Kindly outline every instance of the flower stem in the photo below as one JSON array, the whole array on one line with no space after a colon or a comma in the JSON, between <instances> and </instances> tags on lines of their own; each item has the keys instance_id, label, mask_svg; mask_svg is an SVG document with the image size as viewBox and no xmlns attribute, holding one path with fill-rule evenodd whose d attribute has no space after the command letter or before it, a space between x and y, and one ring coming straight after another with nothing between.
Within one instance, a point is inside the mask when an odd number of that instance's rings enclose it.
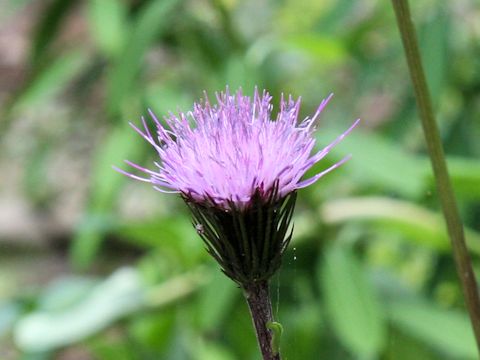
<instances>
[{"instance_id":1,"label":"flower stem","mask_svg":"<svg viewBox=\"0 0 480 360\"><path fill-rule=\"evenodd\" d=\"M251 283L244 286L244 291L246 300L249 307L254 325L259 346L264 360L280 360L281 358L279 353L273 348L272 344L273 332L269 329L268 324L273 322L272 307L270 298L268 281L261 281L259 282Z\"/></svg>"},{"instance_id":2,"label":"flower stem","mask_svg":"<svg viewBox=\"0 0 480 360\"><path fill-rule=\"evenodd\" d=\"M480 351L480 300L474 273L472 268L470 256L466 247L463 225L459 213L447 168L443 149L433 111L420 56L417 40L409 8L408 0L392 0L393 7L395 12L414 88L418 108L419 108L421 121L434 173L440 201L447 226L448 233L451 240L454 258L458 275L462 286L465 299L477 343L477 347Z\"/></svg>"}]
</instances>

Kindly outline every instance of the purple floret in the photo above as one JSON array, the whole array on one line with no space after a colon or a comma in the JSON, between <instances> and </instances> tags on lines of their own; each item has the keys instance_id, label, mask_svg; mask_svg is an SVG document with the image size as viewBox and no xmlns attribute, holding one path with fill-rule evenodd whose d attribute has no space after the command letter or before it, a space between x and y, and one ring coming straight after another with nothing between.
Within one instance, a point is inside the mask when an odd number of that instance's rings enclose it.
<instances>
[{"instance_id":1,"label":"purple floret","mask_svg":"<svg viewBox=\"0 0 480 360\"><path fill-rule=\"evenodd\" d=\"M132 167L142 172L147 176L141 177L117 168L122 173L134 179L151 183L157 191L179 193L192 201L209 204L228 210L233 202L238 209L248 207L253 195L260 193L267 199L275 187L278 198L283 198L293 191L311 185L321 177L347 161L349 156L312 177L302 180L305 173L320 160L358 124L358 120L332 143L312 155L315 143L314 133L318 116L327 104L332 95L322 101L314 115L298 122L300 99L294 101L290 95L286 101L282 96L280 103L280 110L275 120L271 118L272 108L271 97L265 90L262 95L256 90L253 99L242 94L241 89L232 96L228 90L216 95L217 104L211 105L205 95L204 103L195 103L192 111L178 115L170 114L165 119L167 125L163 125L150 110L150 114L156 124L156 134L151 134L143 118L143 131L131 124L134 129L157 150L160 160L155 162L156 170L150 170L126 161Z\"/></svg>"}]
</instances>

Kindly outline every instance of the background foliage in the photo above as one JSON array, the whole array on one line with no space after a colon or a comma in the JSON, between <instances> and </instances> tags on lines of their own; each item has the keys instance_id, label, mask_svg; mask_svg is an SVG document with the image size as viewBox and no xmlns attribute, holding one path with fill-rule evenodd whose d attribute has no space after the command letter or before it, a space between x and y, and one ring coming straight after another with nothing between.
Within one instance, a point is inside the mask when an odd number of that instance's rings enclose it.
<instances>
[{"instance_id":1,"label":"background foliage","mask_svg":"<svg viewBox=\"0 0 480 360\"><path fill-rule=\"evenodd\" d=\"M221 360L258 358L254 334L240 290L221 274L191 227L188 213L179 198L155 193L149 186L128 180L110 169L126 158L150 165L154 154L128 126L128 121L137 122L149 107L159 114L186 109L207 90L211 94L228 86L251 94L255 85L268 89L277 100L282 92L303 97L302 116L308 116L329 92L337 94L323 114L317 140L321 146L333 139L359 116L362 125L314 170L318 171L351 152L354 159L310 188L301 191L295 218L295 235L281 271L272 284L275 312L285 328L281 346L285 359L475 359L476 352L446 237L393 13L389 1L309 0L83 0L4 0L0 2L0 173L0 359L170 359ZM468 244L478 270L480 251L480 94L480 8L477 0L441 1L412 1L422 52L455 187L466 226Z\"/></svg>"}]
</instances>

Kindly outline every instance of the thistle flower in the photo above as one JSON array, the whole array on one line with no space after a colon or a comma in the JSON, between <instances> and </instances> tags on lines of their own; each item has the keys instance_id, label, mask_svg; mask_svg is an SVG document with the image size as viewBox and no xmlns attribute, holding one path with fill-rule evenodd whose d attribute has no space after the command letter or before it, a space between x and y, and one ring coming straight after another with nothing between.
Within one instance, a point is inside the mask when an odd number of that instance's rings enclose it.
<instances>
[{"instance_id":1,"label":"thistle flower","mask_svg":"<svg viewBox=\"0 0 480 360\"><path fill-rule=\"evenodd\" d=\"M175 115L171 113L165 119L167 126L163 125L151 111L149 112L156 126L156 133L152 135L143 117L143 130L130 124L158 153L160 161L155 162L156 170L149 170L129 161L125 163L144 173L144 177L115 168L120 172L134 179L150 183L160 192L181 194L193 214L195 228L205 242L208 251L220 264L224 273L240 284L269 278L279 267L282 255L291 238L290 224L297 190L311 185L323 176L348 160L349 156L310 178L302 179L305 173L328 154L330 150L356 126L358 120L345 132L329 145L312 155L315 143L314 133L318 117L332 96L322 101L314 115L298 122L300 99L294 101L290 95L287 101L282 97L277 118L272 121L271 97L265 90L261 96L256 89L253 99L243 95L240 89L234 96L227 91L216 95L217 105L211 105L206 96L203 103L195 103L192 111Z\"/></svg>"},{"instance_id":2,"label":"thistle flower","mask_svg":"<svg viewBox=\"0 0 480 360\"><path fill-rule=\"evenodd\" d=\"M190 209L193 217L193 225L204 242L208 251L219 263L224 273L243 288L255 327L260 348L264 359L280 360L271 328L273 319L267 281L280 266L283 253L291 240L293 228L291 224L297 190L311 185L323 176L348 160L348 156L312 177L303 180L305 173L326 156L332 148L346 136L357 124L358 120L334 141L320 151L314 152L316 121L332 96L322 101L314 115L298 122L300 99L294 101L290 95L286 101L282 95L280 109L274 121L272 115L271 97L265 90L261 96L256 89L253 100L239 91L232 96L228 90L216 95L217 105L211 105L206 95L203 103L195 103L192 111L175 115L171 113L165 119L166 125L162 124L150 110L150 114L156 126L156 131L153 135L142 117L143 130L131 125L158 152L159 160L154 171L126 161L131 166L145 175L141 176L116 168L120 172L134 179L151 183L156 190L167 193L179 193Z\"/></svg>"}]
</instances>

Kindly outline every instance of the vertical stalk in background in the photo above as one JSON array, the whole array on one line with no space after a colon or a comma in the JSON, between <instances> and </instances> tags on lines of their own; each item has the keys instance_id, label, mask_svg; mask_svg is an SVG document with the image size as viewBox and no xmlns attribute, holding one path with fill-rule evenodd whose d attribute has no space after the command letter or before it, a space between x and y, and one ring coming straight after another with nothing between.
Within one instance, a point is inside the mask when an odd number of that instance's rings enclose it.
<instances>
[{"instance_id":1,"label":"vertical stalk in background","mask_svg":"<svg viewBox=\"0 0 480 360\"><path fill-rule=\"evenodd\" d=\"M459 213L455 197L448 173L443 149L434 115L422 65L416 36L409 8L408 0L392 0L393 5L404 48L419 110L421 121L434 174L439 197L446 222L449 236L451 240L454 258L458 275L460 280L479 351L480 351L480 300L474 273L472 268L470 256L466 247L463 225Z\"/></svg>"}]
</instances>

